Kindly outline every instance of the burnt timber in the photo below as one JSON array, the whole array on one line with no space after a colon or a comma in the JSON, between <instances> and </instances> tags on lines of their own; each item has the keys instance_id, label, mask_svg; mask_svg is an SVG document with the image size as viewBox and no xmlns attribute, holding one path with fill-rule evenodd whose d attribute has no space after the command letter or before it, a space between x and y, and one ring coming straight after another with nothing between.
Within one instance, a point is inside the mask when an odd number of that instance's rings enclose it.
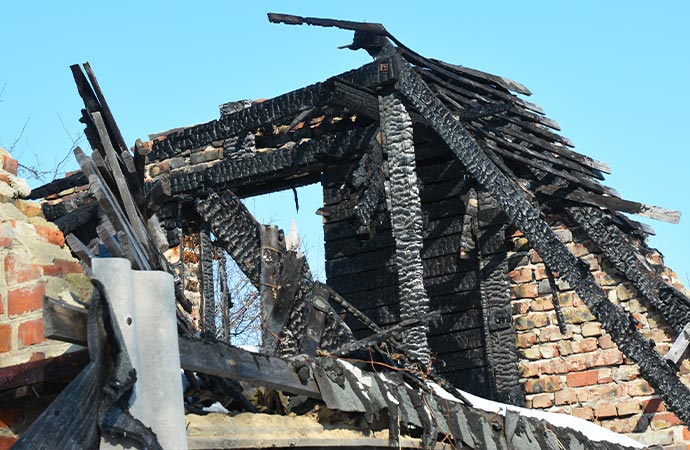
<instances>
[{"instance_id":1,"label":"burnt timber","mask_svg":"<svg viewBox=\"0 0 690 450\"><path fill-rule=\"evenodd\" d=\"M371 415L371 407L352 393L347 405L337 398L340 389L325 372L335 371L345 379L353 376L324 359L310 376L286 359L300 354L341 356L362 348L377 348L383 340L406 356L402 364L437 374L459 388L507 403L522 404L509 288L506 240L509 225L521 230L547 266L571 285L627 357L639 364L643 376L684 423L690 423L690 392L626 312L611 302L587 268L556 236L544 211L567 216L584 230L611 263L660 311L678 333L690 322L690 301L641 262L638 239L650 230L622 215L624 211L676 224L680 213L623 199L602 183L609 166L572 150L573 143L556 133L559 124L545 116L540 107L518 96L531 94L528 89L512 80L426 58L405 47L380 25L272 14L271 22L339 27L356 32L350 49L365 49L375 62L266 101L225 104L220 119L155 135L147 147L139 142L130 155L90 67L73 71L86 108L82 113L93 155L76 152L83 171L34 190L32 197L45 198L74 186L92 185L69 202L44 203L45 214L71 236L68 241L76 255L99 255L94 243L101 243L109 255L127 257L136 268L173 271L161 252L160 234L168 247L182 245L184 229L199 236L203 311L214 310L214 250L227 252L262 295L265 359L234 372L224 365L224 356L244 361L248 356L219 344L188 339L192 331L183 311L191 311L191 303L179 292L180 346L187 358L186 369L242 380L271 366L280 375L278 383L255 375L266 385L316 398ZM281 231L257 223L240 199L318 182L322 185L327 284L315 283L303 255L287 247ZM414 415L426 448L435 443L438 432L455 434L457 410L430 416L424 406L429 393L415 390L403 393L415 415L387 403L392 432L396 416ZM202 313L202 336L217 336L216 323ZM430 310L441 316L438 321L420 321ZM214 356L193 358L205 346ZM411 324L401 340L397 327ZM549 275L557 308L556 284ZM76 339L72 334L54 332L65 339ZM438 413L445 408L431 401Z\"/></svg>"}]
</instances>

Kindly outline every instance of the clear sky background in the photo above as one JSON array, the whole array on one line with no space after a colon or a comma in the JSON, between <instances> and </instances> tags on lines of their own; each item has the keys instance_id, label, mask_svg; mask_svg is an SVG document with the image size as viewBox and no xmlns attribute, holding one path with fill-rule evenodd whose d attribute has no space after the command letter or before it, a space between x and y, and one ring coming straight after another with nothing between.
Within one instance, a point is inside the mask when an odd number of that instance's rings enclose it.
<instances>
[{"instance_id":1,"label":"clear sky background","mask_svg":"<svg viewBox=\"0 0 690 450\"><path fill-rule=\"evenodd\" d=\"M577 151L610 164L613 172L605 183L617 189L624 198L683 211L680 225L649 221L658 233L650 243L659 248L687 286L690 275L690 144L687 136L690 129L690 2L590 1L567 2L363 1L271 1L233 2L229 1L95 2L14 1L3 4L0 51L0 146L12 147L20 162L51 169L65 154L83 128L78 122L82 106L68 66L89 60L128 144L151 133L218 118L218 104L231 100L269 98L370 62L368 54L335 48L351 42L352 32L333 29L272 25L266 19L267 11L382 23L403 43L424 55L509 77L526 85L534 94L530 100L541 105L575 144ZM295 216L313 267L323 252L319 217L313 214L322 201L317 187L300 191L300 212L296 215L291 194L248 202L261 220L278 219L285 228ZM77 168L72 157L66 169Z\"/></svg>"}]
</instances>

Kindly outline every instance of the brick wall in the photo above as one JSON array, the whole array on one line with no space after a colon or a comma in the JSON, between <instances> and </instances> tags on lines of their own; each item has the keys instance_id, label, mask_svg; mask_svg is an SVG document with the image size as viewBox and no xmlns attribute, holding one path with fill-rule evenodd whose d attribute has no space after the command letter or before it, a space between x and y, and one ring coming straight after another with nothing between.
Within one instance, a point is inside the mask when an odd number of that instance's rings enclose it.
<instances>
[{"instance_id":1,"label":"brick wall","mask_svg":"<svg viewBox=\"0 0 690 450\"><path fill-rule=\"evenodd\" d=\"M86 300L90 297L91 285L83 273L82 267L71 254L60 231L43 217L40 204L19 198L31 192L25 181L17 177L18 163L4 150L0 148L0 265L2 269L0 276L0 368L18 365L31 361L54 357L81 348L74 345L45 339L43 334L42 301L45 294L76 304L74 298ZM28 417L21 411L0 408L0 449L9 448L16 438L15 433L27 425Z\"/></svg>"},{"instance_id":2,"label":"brick wall","mask_svg":"<svg viewBox=\"0 0 690 450\"><path fill-rule=\"evenodd\" d=\"M644 443L662 445L666 449L690 449L690 433L674 414L668 411L647 382L640 377L638 367L625 357L573 290L562 280L556 279L558 295L567 329L563 336L559 330L549 281L542 260L519 231L513 230L511 238L510 267L511 289L514 323L517 330L517 344L521 358L519 366L522 386L527 396L527 407L571 414L596 423L604 427L627 435ZM601 258L599 249L576 227L571 224L567 227L557 223L553 227L560 238L574 254L590 265L590 269L599 283L607 292L610 300L618 304L635 317L641 333L655 341L657 350L665 355L676 336L659 313L655 312L647 300L608 263ZM659 252L650 251L647 257L652 266L659 268L664 266ZM683 289L674 273L664 267L663 276L678 288ZM685 361L681 369L682 378L686 383L690 381L690 362Z\"/></svg>"}]
</instances>

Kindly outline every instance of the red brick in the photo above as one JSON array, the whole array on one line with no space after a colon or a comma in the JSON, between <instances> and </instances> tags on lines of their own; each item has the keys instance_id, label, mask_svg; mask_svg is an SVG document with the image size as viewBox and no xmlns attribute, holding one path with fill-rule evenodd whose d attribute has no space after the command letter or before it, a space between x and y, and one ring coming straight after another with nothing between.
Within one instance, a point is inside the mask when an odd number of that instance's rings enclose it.
<instances>
[{"instance_id":1,"label":"red brick","mask_svg":"<svg viewBox=\"0 0 690 450\"><path fill-rule=\"evenodd\" d=\"M531 379L527 381L525 385L525 389L527 393L537 393L552 392L559 391L562 387L562 383L559 376L543 376L538 379Z\"/></svg>"},{"instance_id":2,"label":"red brick","mask_svg":"<svg viewBox=\"0 0 690 450\"><path fill-rule=\"evenodd\" d=\"M607 429L617 433L631 433L634 427L631 425L629 417L624 419L620 419L606 420L601 422L601 426Z\"/></svg>"},{"instance_id":3,"label":"red brick","mask_svg":"<svg viewBox=\"0 0 690 450\"><path fill-rule=\"evenodd\" d=\"M532 399L532 408L548 408L553 406L553 399L551 394L543 393L545 394L539 394L535 395Z\"/></svg>"},{"instance_id":4,"label":"red brick","mask_svg":"<svg viewBox=\"0 0 690 450\"><path fill-rule=\"evenodd\" d=\"M8 312L10 316L14 316L18 315L41 308L44 294L45 294L45 282L40 282L31 287L21 288L15 289L8 292Z\"/></svg>"},{"instance_id":5,"label":"red brick","mask_svg":"<svg viewBox=\"0 0 690 450\"><path fill-rule=\"evenodd\" d=\"M51 265L43 265L39 266L44 276L51 276L55 277L60 276L63 274L62 268L54 264L49 264Z\"/></svg>"},{"instance_id":6,"label":"red brick","mask_svg":"<svg viewBox=\"0 0 690 450\"><path fill-rule=\"evenodd\" d=\"M522 333L518 334L516 340L516 344L518 348L526 348L531 346L537 342L537 335L533 332L528 332L526 333Z\"/></svg>"},{"instance_id":7,"label":"red brick","mask_svg":"<svg viewBox=\"0 0 690 450\"><path fill-rule=\"evenodd\" d=\"M509 272L509 275L512 281L516 283L523 283L532 281L533 277L532 276L532 268L523 267L521 268L517 268Z\"/></svg>"},{"instance_id":8,"label":"red brick","mask_svg":"<svg viewBox=\"0 0 690 450\"><path fill-rule=\"evenodd\" d=\"M586 355L573 355L567 357L564 359L567 371L570 372L581 372L587 369L586 361L587 357Z\"/></svg>"},{"instance_id":9,"label":"red brick","mask_svg":"<svg viewBox=\"0 0 690 450\"><path fill-rule=\"evenodd\" d=\"M659 430L668 428L675 425L682 425L682 423L674 413L670 412L661 412L653 415L650 422L650 425L653 430Z\"/></svg>"},{"instance_id":10,"label":"red brick","mask_svg":"<svg viewBox=\"0 0 690 450\"><path fill-rule=\"evenodd\" d=\"M555 309L551 298L546 298L542 297L536 299L531 302L530 308L534 311L549 311Z\"/></svg>"},{"instance_id":11,"label":"red brick","mask_svg":"<svg viewBox=\"0 0 690 450\"><path fill-rule=\"evenodd\" d=\"M515 315L526 314L529 310L529 303L524 301L516 301L512 303L512 308L514 316Z\"/></svg>"},{"instance_id":12,"label":"red brick","mask_svg":"<svg viewBox=\"0 0 690 450\"><path fill-rule=\"evenodd\" d=\"M0 326L0 353L4 352L8 352L12 350L11 345L11 338L12 330L10 324L4 324Z\"/></svg>"},{"instance_id":13,"label":"red brick","mask_svg":"<svg viewBox=\"0 0 690 450\"><path fill-rule=\"evenodd\" d=\"M600 348L605 349L615 348L617 346L616 345L613 341L610 335L607 334L602 336L598 338L598 344Z\"/></svg>"},{"instance_id":14,"label":"red brick","mask_svg":"<svg viewBox=\"0 0 690 450\"><path fill-rule=\"evenodd\" d=\"M60 260L55 260L55 264L62 269L62 272L66 274L73 273L83 273L83 268L80 263L76 261Z\"/></svg>"},{"instance_id":15,"label":"red brick","mask_svg":"<svg viewBox=\"0 0 690 450\"><path fill-rule=\"evenodd\" d=\"M10 181L9 176L3 173L0 173L0 182L10 185L11 184Z\"/></svg>"},{"instance_id":16,"label":"red brick","mask_svg":"<svg viewBox=\"0 0 690 450\"><path fill-rule=\"evenodd\" d=\"M577 372L569 373L566 377L566 382L569 387L576 387L593 385L597 384L598 380L598 372L593 370L594 371Z\"/></svg>"},{"instance_id":17,"label":"red brick","mask_svg":"<svg viewBox=\"0 0 690 450\"><path fill-rule=\"evenodd\" d=\"M36 225L35 227L38 234L46 241L62 247L64 246L64 237L62 233L59 229L51 227L39 225Z\"/></svg>"},{"instance_id":18,"label":"red brick","mask_svg":"<svg viewBox=\"0 0 690 450\"><path fill-rule=\"evenodd\" d=\"M641 405L639 401L635 400L628 401L622 402L616 405L617 410L619 416L624 416L636 414L641 411Z\"/></svg>"},{"instance_id":19,"label":"red brick","mask_svg":"<svg viewBox=\"0 0 690 450\"><path fill-rule=\"evenodd\" d=\"M41 342L45 340L43 332L43 323L42 318L30 321L24 322L19 325L18 331L19 341L22 346L30 346Z\"/></svg>"},{"instance_id":20,"label":"red brick","mask_svg":"<svg viewBox=\"0 0 690 450\"><path fill-rule=\"evenodd\" d=\"M553 343L547 343L543 344L539 347L540 353L543 359L551 359L560 356L559 350L557 344Z\"/></svg>"},{"instance_id":21,"label":"red brick","mask_svg":"<svg viewBox=\"0 0 690 450\"><path fill-rule=\"evenodd\" d=\"M524 284L511 287L511 298L534 298L538 297L538 285L534 283L530 283L528 284Z\"/></svg>"},{"instance_id":22,"label":"red brick","mask_svg":"<svg viewBox=\"0 0 690 450\"><path fill-rule=\"evenodd\" d=\"M8 172L14 175L17 175L18 165L18 160L14 159L7 155L3 155L3 169Z\"/></svg>"},{"instance_id":23,"label":"red brick","mask_svg":"<svg viewBox=\"0 0 690 450\"><path fill-rule=\"evenodd\" d=\"M653 389L646 381L642 379L638 379L628 383L627 389L628 395L633 396L639 396L650 395L654 393Z\"/></svg>"},{"instance_id":24,"label":"red brick","mask_svg":"<svg viewBox=\"0 0 690 450\"><path fill-rule=\"evenodd\" d=\"M568 405L578 403L576 391L569 389L567 390L562 390L555 393L555 405Z\"/></svg>"},{"instance_id":25,"label":"red brick","mask_svg":"<svg viewBox=\"0 0 690 450\"><path fill-rule=\"evenodd\" d=\"M14 201L14 206L22 212L25 216L30 217L34 217L42 215L42 210L41 206L37 203L33 201L18 199Z\"/></svg>"},{"instance_id":26,"label":"red brick","mask_svg":"<svg viewBox=\"0 0 690 450\"><path fill-rule=\"evenodd\" d=\"M11 449L18 439L18 437L4 436L0 436L0 450L7 450Z\"/></svg>"},{"instance_id":27,"label":"red brick","mask_svg":"<svg viewBox=\"0 0 690 450\"><path fill-rule=\"evenodd\" d=\"M663 401L659 398L653 398L646 400L642 401L642 409L644 413L652 413L656 412L665 411L665 405ZM690 437L686 439L690 440Z\"/></svg>"},{"instance_id":28,"label":"red brick","mask_svg":"<svg viewBox=\"0 0 690 450\"><path fill-rule=\"evenodd\" d=\"M40 270L34 265L25 263L15 257L14 255L10 254L5 257L4 264L4 268L7 283L11 286L40 278L41 274Z\"/></svg>"},{"instance_id":29,"label":"red brick","mask_svg":"<svg viewBox=\"0 0 690 450\"><path fill-rule=\"evenodd\" d=\"M611 403L601 403L595 407L594 413L597 419L608 418L617 416L617 411L615 405Z\"/></svg>"},{"instance_id":30,"label":"red brick","mask_svg":"<svg viewBox=\"0 0 690 450\"><path fill-rule=\"evenodd\" d=\"M567 330L565 335L561 334L559 330L558 326L549 326L543 328L540 332L540 342L556 341L560 341L559 340L572 338L572 331L569 329Z\"/></svg>"},{"instance_id":31,"label":"red brick","mask_svg":"<svg viewBox=\"0 0 690 450\"><path fill-rule=\"evenodd\" d=\"M612 369L608 368L598 369L599 376L598 374L598 384L604 384L613 382Z\"/></svg>"},{"instance_id":32,"label":"red brick","mask_svg":"<svg viewBox=\"0 0 690 450\"><path fill-rule=\"evenodd\" d=\"M608 349L595 354L591 354L587 355L586 363L588 368L594 367L605 366L619 365L623 363L623 356L621 352L617 349Z\"/></svg>"},{"instance_id":33,"label":"red brick","mask_svg":"<svg viewBox=\"0 0 690 450\"><path fill-rule=\"evenodd\" d=\"M591 352L597 350L598 346L597 339L595 338L587 338L574 344L574 351L578 353L586 353Z\"/></svg>"},{"instance_id":34,"label":"red brick","mask_svg":"<svg viewBox=\"0 0 690 450\"><path fill-rule=\"evenodd\" d=\"M577 408L573 408L571 414L576 417L578 417L585 420L591 421L594 417L594 413L592 408L588 407L579 407Z\"/></svg>"},{"instance_id":35,"label":"red brick","mask_svg":"<svg viewBox=\"0 0 690 450\"><path fill-rule=\"evenodd\" d=\"M13 239L7 236L1 236L0 234L0 249L5 248L11 248L13 244Z\"/></svg>"},{"instance_id":36,"label":"red brick","mask_svg":"<svg viewBox=\"0 0 690 450\"><path fill-rule=\"evenodd\" d=\"M582 324L581 329L582 334L584 337L597 336L602 335L602 330L600 322L588 322Z\"/></svg>"},{"instance_id":37,"label":"red brick","mask_svg":"<svg viewBox=\"0 0 690 450\"><path fill-rule=\"evenodd\" d=\"M545 327L549 322L548 316L543 313L530 313L525 315L516 317L514 320L515 329L519 331L529 330L534 328L538 328Z\"/></svg>"}]
</instances>

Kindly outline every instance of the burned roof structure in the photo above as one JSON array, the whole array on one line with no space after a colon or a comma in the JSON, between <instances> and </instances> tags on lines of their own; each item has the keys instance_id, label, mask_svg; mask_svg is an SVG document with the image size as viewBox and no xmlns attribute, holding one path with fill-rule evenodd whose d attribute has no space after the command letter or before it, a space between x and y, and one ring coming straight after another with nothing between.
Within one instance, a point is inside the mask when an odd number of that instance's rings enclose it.
<instances>
[{"instance_id":1,"label":"burned roof structure","mask_svg":"<svg viewBox=\"0 0 690 450\"><path fill-rule=\"evenodd\" d=\"M601 183L609 166L577 152L539 106L523 98L532 92L513 80L418 55L395 38L381 25L269 13L271 22L332 27L355 31L350 49L368 51L374 62L267 101L224 103L218 120L154 135L149 143L138 141L130 154L89 65L71 67L85 106L82 116L93 155L75 152L82 171L33 190L30 198L43 199L43 212L61 228L71 249L87 267L95 256L127 257L135 270L164 270L175 275L181 367L215 376L255 381L287 392L323 400L330 409L363 413L369 421L387 409L390 445L398 445L401 424L420 428L424 447L431 448L445 434L460 448L559 448L559 442L591 448L623 448L610 443L592 443L587 437L530 419L493 418L476 410L457 388L511 405L523 406L508 276L506 237L518 229L543 260L553 293L563 281L573 288L627 358L639 364L641 374L682 421L690 424L690 393L670 364L639 331L634 317L612 302L585 264L564 245L551 227L556 221L582 228L614 268L643 294L679 335L690 322L690 300L645 262L646 240L652 229L623 215L627 212L670 222L678 222L679 213L620 198L617 192ZM277 227L259 225L240 198L321 182L322 186L327 283L315 282L303 254L292 250ZM263 359L254 358L233 347L192 335L215 336L216 323L208 312L214 308L214 246L228 253L258 290L262 301ZM160 248L182 246L191 235L198 240L201 300L198 306L186 296L181 265L166 258ZM143 424L129 421L121 427L155 448ZM431 381L454 394L457 400L450 404L429 387ZM103 328L102 318L91 317L88 332ZM554 293L554 305L562 334L565 322ZM196 306L201 310L201 325L194 324L189 315ZM24 449L39 442L38 434L27 433ZM348 355L361 362L358 368L337 359ZM118 428L99 415L101 430ZM103 347L96 337L89 337L89 349ZM71 331L62 328L55 336L69 339ZM104 358L91 356L94 367ZM108 366L119 377L125 372ZM227 358L238 362L229 368Z\"/></svg>"}]
</instances>

